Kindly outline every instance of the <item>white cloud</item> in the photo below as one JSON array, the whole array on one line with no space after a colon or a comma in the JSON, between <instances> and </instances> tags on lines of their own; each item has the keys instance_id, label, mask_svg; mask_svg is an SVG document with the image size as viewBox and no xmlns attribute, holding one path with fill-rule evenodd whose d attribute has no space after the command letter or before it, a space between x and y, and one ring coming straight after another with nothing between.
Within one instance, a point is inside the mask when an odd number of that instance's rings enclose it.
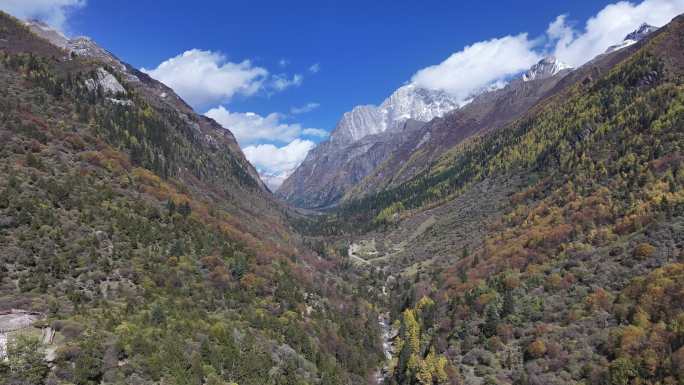
<instances>
[{"instance_id":1,"label":"white cloud","mask_svg":"<svg viewBox=\"0 0 684 385\"><path fill-rule=\"evenodd\" d=\"M170 87L191 105L197 108L227 101L237 94L252 95L260 89L268 75L268 71L263 68L253 66L249 59L238 63L229 62L223 54L216 52L193 49L163 62L155 69L140 69Z\"/></svg>"},{"instance_id":2,"label":"white cloud","mask_svg":"<svg viewBox=\"0 0 684 385\"><path fill-rule=\"evenodd\" d=\"M312 73L318 73L320 70L320 64L318 63L314 63L309 67L309 71Z\"/></svg>"},{"instance_id":3,"label":"white cloud","mask_svg":"<svg viewBox=\"0 0 684 385\"><path fill-rule=\"evenodd\" d=\"M282 58L278 61L278 65L281 67L285 67L289 65L290 63L290 61L288 59Z\"/></svg>"},{"instance_id":4,"label":"white cloud","mask_svg":"<svg viewBox=\"0 0 684 385\"><path fill-rule=\"evenodd\" d=\"M320 106L320 104L315 102L310 102L303 106L297 107L292 107L290 111L293 114L301 114L306 113L312 111Z\"/></svg>"},{"instance_id":5,"label":"white cloud","mask_svg":"<svg viewBox=\"0 0 684 385\"><path fill-rule=\"evenodd\" d=\"M328 132L324 130L320 129L312 128L307 128L302 130L302 134L308 136L314 136L323 138L324 137L328 136Z\"/></svg>"},{"instance_id":6,"label":"white cloud","mask_svg":"<svg viewBox=\"0 0 684 385\"><path fill-rule=\"evenodd\" d=\"M250 112L245 113L235 112L231 112L222 106L219 106L208 111L205 115L215 120L225 128L230 130L236 137L239 143L243 146L252 144L263 141L286 143L291 141L303 135L320 137L327 136L327 132L323 130L312 128L303 128L300 124L296 123L291 124L282 122L283 115L276 113L271 113L264 117L258 114Z\"/></svg>"},{"instance_id":7,"label":"white cloud","mask_svg":"<svg viewBox=\"0 0 684 385\"><path fill-rule=\"evenodd\" d=\"M626 35L645 23L660 27L677 15L684 12L684 0L645 0L640 3L622 1L608 5L588 20L582 30L576 30L568 20L568 15L561 15L549 24L545 36L535 39L529 39L525 33L475 43L452 55L440 64L431 66L418 71L411 81L425 88L446 90L464 102L475 91L503 81L512 76L528 68L543 56L552 54L562 61L575 67L579 66L606 50L609 46L620 43ZM547 44L543 46L544 39Z\"/></svg>"},{"instance_id":8,"label":"white cloud","mask_svg":"<svg viewBox=\"0 0 684 385\"><path fill-rule=\"evenodd\" d=\"M300 86L303 81L303 76L299 74L295 74L291 79L288 79L287 75L283 74L273 75L271 82L271 87L277 91L282 91L290 87L295 86Z\"/></svg>"},{"instance_id":9,"label":"white cloud","mask_svg":"<svg viewBox=\"0 0 684 385\"><path fill-rule=\"evenodd\" d=\"M313 141L299 139L295 139L288 144L282 147L278 147L272 144L264 144L248 146L243 149L246 157L259 171L265 183L273 190L277 189L283 182L305 158L307 154L315 145Z\"/></svg>"},{"instance_id":10,"label":"white cloud","mask_svg":"<svg viewBox=\"0 0 684 385\"><path fill-rule=\"evenodd\" d=\"M627 34L638 28L643 22L659 27L667 23L674 17L684 11L684 0L646 0L637 4L631 2L623 1L608 5L587 21L582 31L578 31L568 25L566 15L561 15L548 26L547 35L556 44L553 49L555 56L571 65L578 66L586 62L604 51L610 46L621 42Z\"/></svg>"},{"instance_id":11,"label":"white cloud","mask_svg":"<svg viewBox=\"0 0 684 385\"><path fill-rule=\"evenodd\" d=\"M228 111L225 107L219 106L208 111L205 115L215 120L225 128L230 130L234 134L247 158L258 170L263 181L273 190L277 189L287 177L305 158L309 150L315 146L314 142L303 137L327 137L328 131L314 128L304 128L298 123L285 123L281 120L286 116L276 113L271 113L264 117L250 112L244 113ZM287 144L278 147L278 143Z\"/></svg>"},{"instance_id":12,"label":"white cloud","mask_svg":"<svg viewBox=\"0 0 684 385\"><path fill-rule=\"evenodd\" d=\"M528 68L540 59L541 55L533 50L537 42L528 39L525 33L514 36L508 36L475 43L452 55L441 63L419 70L413 77L411 81L420 86L431 89L440 89L448 92L462 100L467 100L472 92L495 82L499 81Z\"/></svg>"},{"instance_id":13,"label":"white cloud","mask_svg":"<svg viewBox=\"0 0 684 385\"><path fill-rule=\"evenodd\" d=\"M43 21L51 26L60 30L64 29L69 12L82 7L86 6L86 0L0 0L0 9L20 19L35 19Z\"/></svg>"}]
</instances>

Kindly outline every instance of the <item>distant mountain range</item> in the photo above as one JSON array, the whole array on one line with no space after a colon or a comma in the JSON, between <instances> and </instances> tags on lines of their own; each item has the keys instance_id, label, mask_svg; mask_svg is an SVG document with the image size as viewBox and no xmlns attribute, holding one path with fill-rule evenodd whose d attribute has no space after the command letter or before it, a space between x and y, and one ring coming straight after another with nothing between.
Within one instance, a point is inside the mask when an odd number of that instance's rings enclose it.
<instances>
[{"instance_id":1,"label":"distant mountain range","mask_svg":"<svg viewBox=\"0 0 684 385\"><path fill-rule=\"evenodd\" d=\"M348 197L361 195L407 179L426 167L446 150L471 135L501 126L520 115L547 94L559 80L573 69L568 65L550 56L544 58L504 87L480 90L467 101L460 101L443 91L429 90L410 83L400 87L379 106L367 105L358 106L343 115L327 141L310 151L306 158L282 184L275 193L282 199L294 205L306 208L321 208L331 206ZM608 53L630 45L654 31L655 27L645 24L626 36L621 44L608 48Z\"/></svg>"}]
</instances>

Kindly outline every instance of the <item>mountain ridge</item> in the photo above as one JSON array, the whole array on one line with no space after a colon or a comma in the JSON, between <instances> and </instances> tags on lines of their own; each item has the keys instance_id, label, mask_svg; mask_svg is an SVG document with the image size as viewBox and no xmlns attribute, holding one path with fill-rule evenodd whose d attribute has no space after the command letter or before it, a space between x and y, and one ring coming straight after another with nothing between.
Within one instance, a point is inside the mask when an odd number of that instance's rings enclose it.
<instances>
[{"instance_id":1,"label":"mountain ridge","mask_svg":"<svg viewBox=\"0 0 684 385\"><path fill-rule=\"evenodd\" d=\"M363 383L381 360L377 314L366 298L351 298L353 280L341 280L333 273L343 268L339 260L327 254L314 252L288 224L284 208L263 186L242 155L231 133L209 119L196 114L165 85L129 67L118 66L101 48L87 44L88 51L97 55L71 54L32 32L26 25L0 11L0 295L0 384L102 383L151 385L155 383L220 384L263 385L266 378L270 383ZM350 310L357 316L352 319L341 316Z\"/></svg>"},{"instance_id":2,"label":"mountain ridge","mask_svg":"<svg viewBox=\"0 0 684 385\"><path fill-rule=\"evenodd\" d=\"M494 129L515 118L562 83L561 79L574 70L553 56L546 56L501 88L482 89L465 102L452 101L435 109L440 113L419 116L426 106L419 104L416 112L402 115L426 122L421 130L415 125L399 135L398 130L389 128L387 123L377 111L368 106L358 106L350 113L345 113L328 140L337 144L333 146L324 142L308 153L306 159L285 180L276 192L277 196L293 205L308 208L328 207L344 200L357 198L367 193L376 192L389 185L407 180L425 168L445 151L464 139L484 129ZM644 24L624 39L641 39L654 31L654 27ZM376 135L366 139L364 148L379 152L372 154L358 152L360 140L368 135ZM360 125L359 132L348 134L358 128L353 124L356 116ZM372 138L377 138L376 147L368 145ZM410 84L397 89L393 96L404 88L414 86ZM456 119L452 126L444 118ZM410 107L411 103L403 103L404 110ZM506 96L502 96L502 88L506 89ZM349 148L355 140L358 145ZM607 54L620 49L608 50ZM525 86L529 81L534 86ZM388 138L396 134L398 138ZM459 115L458 110L466 111ZM422 100L431 101L429 97ZM391 100L391 96L383 104Z\"/></svg>"},{"instance_id":3,"label":"mountain ridge","mask_svg":"<svg viewBox=\"0 0 684 385\"><path fill-rule=\"evenodd\" d=\"M684 179L681 149L684 142L684 14L638 43L601 56L561 78L549 95L503 127L471 136L443 154L428 168L405 181L344 202L329 216L315 219L323 232L336 222L352 240L348 241L350 258L365 267L385 272L387 290L393 295L391 316L399 331L394 343L394 359L386 364L387 381L402 384L417 383L428 374L439 381L468 384L617 384L682 382L683 335L676 326L684 313L681 297L684 267Z\"/></svg>"},{"instance_id":4,"label":"mountain ridge","mask_svg":"<svg viewBox=\"0 0 684 385\"><path fill-rule=\"evenodd\" d=\"M260 179L256 170L246 159L233 134L212 119L198 114L169 87L120 60L110 52L100 46L88 37L81 36L70 39L60 32L40 22L34 21L27 21L23 23L34 33L56 47L65 50L67 55L64 56L64 60L70 60L70 55L89 57L99 60L109 65L133 85L142 85L142 91L158 105L163 104L177 110L182 115L191 116L201 124L196 128L205 131L205 138L209 143L216 140L211 136L216 135L225 139L223 140L237 157L239 162L246 172L265 190L266 186ZM111 76L106 69L102 68L97 70L105 77L111 80Z\"/></svg>"}]
</instances>

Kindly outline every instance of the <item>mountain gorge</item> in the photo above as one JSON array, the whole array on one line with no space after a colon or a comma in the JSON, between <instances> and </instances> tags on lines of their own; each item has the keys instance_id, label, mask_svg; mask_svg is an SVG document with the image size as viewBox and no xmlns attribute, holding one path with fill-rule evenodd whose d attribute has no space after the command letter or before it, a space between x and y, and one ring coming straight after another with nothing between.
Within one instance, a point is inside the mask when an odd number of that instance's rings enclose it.
<instances>
[{"instance_id":1,"label":"mountain gorge","mask_svg":"<svg viewBox=\"0 0 684 385\"><path fill-rule=\"evenodd\" d=\"M470 137L446 152L416 177L340 205L334 216L320 218L309 229L323 230L351 224L345 231L353 234L348 253L360 268L382 270L378 284L386 284L397 337L393 341L393 357L386 367L387 383L544 384L656 384L681 382L684 348L680 323L684 314L682 287L684 181L681 167L684 115L682 91L684 18L680 16L644 40L600 57L565 76L553 92L518 118L496 130Z\"/></svg>"},{"instance_id":2,"label":"mountain gorge","mask_svg":"<svg viewBox=\"0 0 684 385\"><path fill-rule=\"evenodd\" d=\"M343 115L329 139L314 149L274 195L268 190L242 152L229 128L193 111L172 89L130 66L88 38L70 39L39 22L22 22L0 12L0 384L267 385L655 385L684 384L684 15L657 29L646 24L586 64L573 69L550 55L501 86L482 89L463 103L447 93L405 84L378 106L358 106Z\"/></svg>"}]
</instances>

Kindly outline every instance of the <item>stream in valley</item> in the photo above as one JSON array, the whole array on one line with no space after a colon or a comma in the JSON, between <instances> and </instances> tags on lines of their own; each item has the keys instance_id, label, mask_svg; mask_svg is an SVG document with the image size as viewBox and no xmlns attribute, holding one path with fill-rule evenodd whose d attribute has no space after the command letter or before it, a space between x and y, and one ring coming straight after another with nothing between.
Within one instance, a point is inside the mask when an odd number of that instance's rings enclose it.
<instances>
[{"instance_id":1,"label":"stream in valley","mask_svg":"<svg viewBox=\"0 0 684 385\"><path fill-rule=\"evenodd\" d=\"M382 331L382 346L385 362L382 368L378 368L376 375L376 384L381 385L385 383L386 375L387 377L390 362L393 356L393 341L394 334L390 325L389 312L379 314L378 321Z\"/></svg>"}]
</instances>

